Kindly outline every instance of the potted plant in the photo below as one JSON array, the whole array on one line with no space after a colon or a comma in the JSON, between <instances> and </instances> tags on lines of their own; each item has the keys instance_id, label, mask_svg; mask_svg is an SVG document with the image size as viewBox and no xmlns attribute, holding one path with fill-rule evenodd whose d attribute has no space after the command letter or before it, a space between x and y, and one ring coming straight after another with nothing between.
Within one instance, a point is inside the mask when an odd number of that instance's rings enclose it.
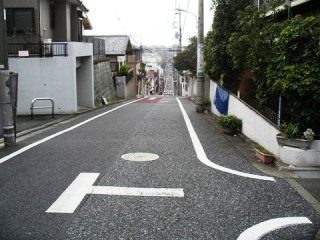
<instances>
[{"instance_id":1,"label":"potted plant","mask_svg":"<svg viewBox=\"0 0 320 240\"><path fill-rule=\"evenodd\" d=\"M219 116L217 120L219 125L221 126L223 132L226 133L231 134L235 134L237 131L241 131L242 124L242 120L237 117L238 116L232 115L221 115L223 116Z\"/></svg>"},{"instance_id":2,"label":"potted plant","mask_svg":"<svg viewBox=\"0 0 320 240\"><path fill-rule=\"evenodd\" d=\"M288 146L300 148L305 150L309 148L311 146L315 133L309 127L305 132L301 133L299 130L299 124L297 123L284 123L280 125L281 133L277 134L276 139L277 137L277 141L280 146Z\"/></svg>"},{"instance_id":3,"label":"potted plant","mask_svg":"<svg viewBox=\"0 0 320 240\"><path fill-rule=\"evenodd\" d=\"M266 164L271 164L273 162L274 158L274 154L258 144L254 144L254 148L256 157L263 163Z\"/></svg>"}]
</instances>

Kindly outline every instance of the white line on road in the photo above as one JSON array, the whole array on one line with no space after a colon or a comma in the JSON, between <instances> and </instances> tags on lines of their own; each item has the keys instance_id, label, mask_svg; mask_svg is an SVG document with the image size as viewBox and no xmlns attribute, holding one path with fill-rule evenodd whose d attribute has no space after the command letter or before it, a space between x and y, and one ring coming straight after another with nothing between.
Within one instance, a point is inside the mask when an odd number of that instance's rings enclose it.
<instances>
[{"instance_id":1,"label":"white line on road","mask_svg":"<svg viewBox=\"0 0 320 240\"><path fill-rule=\"evenodd\" d=\"M144 188L122 187L100 186L94 186L91 194L113 195L132 196L137 196L168 197L184 197L184 194L183 189L179 188Z\"/></svg>"},{"instance_id":2,"label":"white line on road","mask_svg":"<svg viewBox=\"0 0 320 240\"><path fill-rule=\"evenodd\" d=\"M98 118L117 110L123 107L138 101L143 100L141 99L137 99L139 100L132 101L124 104L108 111L91 118L84 121L69 128L49 136L45 138L31 144L27 146L0 159L0 164L5 162L10 159L30 149L43 143L56 137L72 130L81 126Z\"/></svg>"},{"instance_id":3,"label":"white line on road","mask_svg":"<svg viewBox=\"0 0 320 240\"><path fill-rule=\"evenodd\" d=\"M49 213L73 213L86 195L87 194L91 191L92 191L92 186L98 177L100 173L80 173L77 177L69 186L60 196L50 207L46 212Z\"/></svg>"},{"instance_id":4,"label":"white line on road","mask_svg":"<svg viewBox=\"0 0 320 240\"><path fill-rule=\"evenodd\" d=\"M223 167L212 162L208 159L200 141L196 133L188 116L183 106L178 98L176 98L180 107L183 116L188 130L195 150L197 155L197 157L201 162L210 167L224 172L244 177L249 178L257 179L259 180L274 181L276 180L272 177L263 176L252 174L242 172Z\"/></svg>"},{"instance_id":5,"label":"white line on road","mask_svg":"<svg viewBox=\"0 0 320 240\"><path fill-rule=\"evenodd\" d=\"M273 231L290 226L294 225L303 224L312 224L312 223L308 218L304 217L287 217L285 218L278 218L269 220L258 224L253 226L242 233L237 239L238 240L256 240L260 239L267 234Z\"/></svg>"},{"instance_id":6,"label":"white line on road","mask_svg":"<svg viewBox=\"0 0 320 240\"><path fill-rule=\"evenodd\" d=\"M87 194L113 195L126 196L132 196L155 197L178 197L180 198L184 197L184 192L182 188L140 188L122 187L100 186L92 186L98 177L100 173L80 173L77 177L69 186L60 196L49 208L46 212L49 213L73 213Z\"/></svg>"}]
</instances>

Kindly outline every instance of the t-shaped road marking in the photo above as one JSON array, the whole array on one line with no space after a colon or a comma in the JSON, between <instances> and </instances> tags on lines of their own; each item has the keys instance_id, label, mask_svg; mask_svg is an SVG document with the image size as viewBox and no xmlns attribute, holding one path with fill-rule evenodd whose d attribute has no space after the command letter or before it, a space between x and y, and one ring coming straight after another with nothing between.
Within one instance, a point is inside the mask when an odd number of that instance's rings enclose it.
<instances>
[{"instance_id":1,"label":"t-shaped road marking","mask_svg":"<svg viewBox=\"0 0 320 240\"><path fill-rule=\"evenodd\" d=\"M100 173L80 173L77 177L69 186L60 196L50 207L46 212L49 213L73 213L87 194L115 195L130 196L137 196L160 197L184 197L184 193L182 188L142 188L122 187L100 186L92 186L98 177Z\"/></svg>"}]
</instances>

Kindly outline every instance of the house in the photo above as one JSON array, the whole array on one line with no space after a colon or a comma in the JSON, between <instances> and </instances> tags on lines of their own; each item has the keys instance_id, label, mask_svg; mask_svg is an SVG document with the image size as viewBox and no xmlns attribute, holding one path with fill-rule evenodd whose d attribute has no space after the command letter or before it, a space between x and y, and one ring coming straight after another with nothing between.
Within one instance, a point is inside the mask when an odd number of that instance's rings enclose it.
<instances>
[{"instance_id":1,"label":"house","mask_svg":"<svg viewBox=\"0 0 320 240\"><path fill-rule=\"evenodd\" d=\"M283 0L283 4L282 4L276 9L282 11L282 14L281 14L284 19L291 18L298 14L305 15L305 16L314 15L319 15L320 13L320 1L316 0ZM255 0L255 4L259 7L265 4L268 4L268 0Z\"/></svg>"},{"instance_id":2,"label":"house","mask_svg":"<svg viewBox=\"0 0 320 240\"><path fill-rule=\"evenodd\" d=\"M112 73L115 79L119 72L121 65L127 65L129 69L129 73L125 80L125 86L124 93L119 98L131 98L137 96L137 88L138 78L137 74L139 69L142 68L142 48L138 47L131 44L130 37L125 35L98 35L94 36L89 36L99 39L103 39L105 42L105 56L109 59ZM116 81L114 85L117 85Z\"/></svg>"},{"instance_id":3,"label":"house","mask_svg":"<svg viewBox=\"0 0 320 240\"><path fill-rule=\"evenodd\" d=\"M55 113L76 113L81 107L90 108L94 107L93 55L93 43L82 43L82 34L85 29L93 29L87 16L88 9L84 6L80 0L30 0L26 1L16 0L5 1L9 66L9 70L19 74L17 115L24 115L30 114L30 104L34 98L50 98L54 99L55 107ZM36 113L48 113L48 109L39 109Z\"/></svg>"}]
</instances>

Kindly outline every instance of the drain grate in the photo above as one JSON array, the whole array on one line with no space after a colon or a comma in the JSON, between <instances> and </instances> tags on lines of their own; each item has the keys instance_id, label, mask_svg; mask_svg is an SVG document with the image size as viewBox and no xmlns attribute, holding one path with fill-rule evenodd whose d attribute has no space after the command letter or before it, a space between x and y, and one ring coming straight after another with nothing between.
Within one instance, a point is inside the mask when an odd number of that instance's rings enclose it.
<instances>
[{"instance_id":1,"label":"drain grate","mask_svg":"<svg viewBox=\"0 0 320 240\"><path fill-rule=\"evenodd\" d=\"M158 155L150 153L143 153L140 152L136 153L130 153L122 155L121 158L125 160L132 161L152 161L158 159L159 157Z\"/></svg>"}]
</instances>

